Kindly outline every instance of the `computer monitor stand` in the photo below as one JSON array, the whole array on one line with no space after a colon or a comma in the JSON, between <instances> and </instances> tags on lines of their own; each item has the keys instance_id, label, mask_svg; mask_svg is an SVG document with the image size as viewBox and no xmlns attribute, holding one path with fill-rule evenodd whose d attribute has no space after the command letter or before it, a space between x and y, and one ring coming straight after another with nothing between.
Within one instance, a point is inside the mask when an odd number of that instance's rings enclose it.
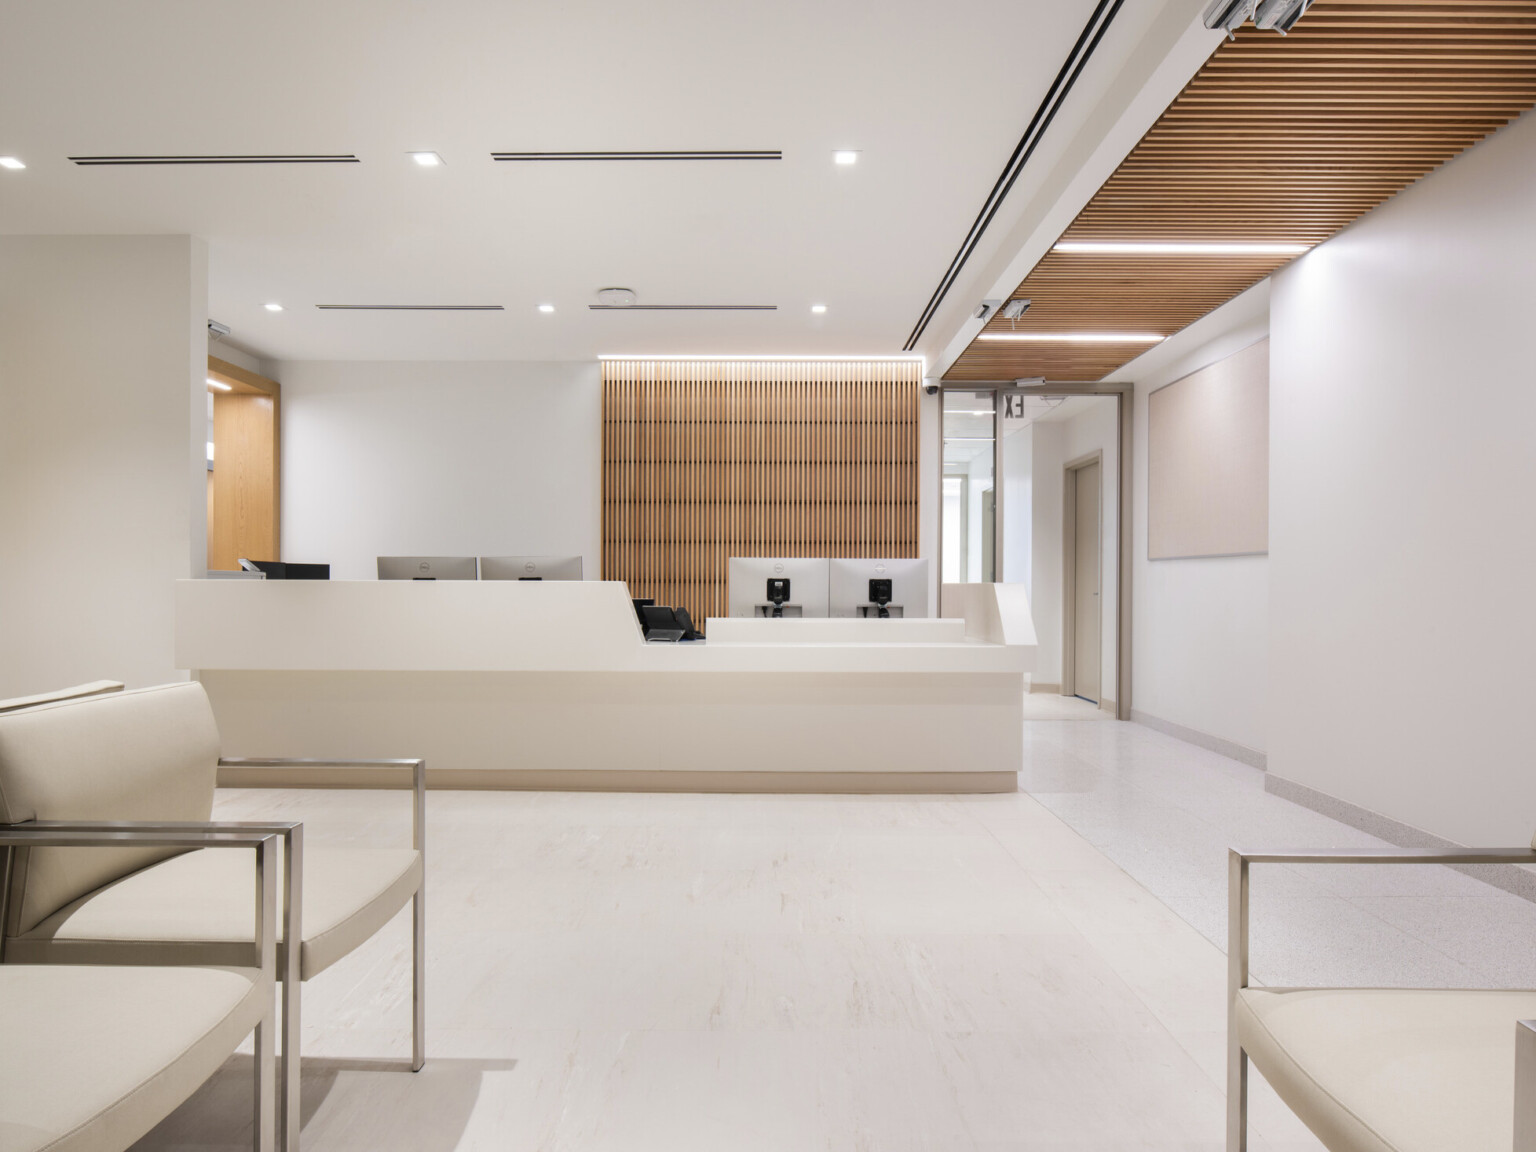
<instances>
[{"instance_id":1,"label":"computer monitor stand","mask_svg":"<svg viewBox=\"0 0 1536 1152\"><path fill-rule=\"evenodd\" d=\"M874 604L866 604L857 606L858 617L863 618L903 618L904 614L902 606L897 604L878 605Z\"/></svg>"},{"instance_id":2,"label":"computer monitor stand","mask_svg":"<svg viewBox=\"0 0 1536 1152\"><path fill-rule=\"evenodd\" d=\"M798 604L788 604L760 603L754 606L754 616L761 618L801 618L803 614L803 606Z\"/></svg>"}]
</instances>

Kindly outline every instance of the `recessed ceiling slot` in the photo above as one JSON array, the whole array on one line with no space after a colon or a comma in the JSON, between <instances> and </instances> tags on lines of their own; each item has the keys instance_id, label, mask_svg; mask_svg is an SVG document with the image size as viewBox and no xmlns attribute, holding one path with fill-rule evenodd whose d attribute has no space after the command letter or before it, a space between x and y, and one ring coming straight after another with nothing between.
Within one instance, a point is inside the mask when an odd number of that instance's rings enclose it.
<instances>
[{"instance_id":1,"label":"recessed ceiling slot","mask_svg":"<svg viewBox=\"0 0 1536 1152\"><path fill-rule=\"evenodd\" d=\"M777 311L777 305L713 304L636 304L622 305L588 304L589 310L606 310L626 312L641 311Z\"/></svg>"},{"instance_id":2,"label":"recessed ceiling slot","mask_svg":"<svg viewBox=\"0 0 1536 1152\"><path fill-rule=\"evenodd\" d=\"M503 305L426 304L316 304L316 308L322 310L368 310L391 311L504 311Z\"/></svg>"},{"instance_id":3,"label":"recessed ceiling slot","mask_svg":"<svg viewBox=\"0 0 1536 1152\"><path fill-rule=\"evenodd\" d=\"M196 156L72 156L67 158L79 166L190 165L360 163L358 157L350 154L322 155L218 155Z\"/></svg>"},{"instance_id":4,"label":"recessed ceiling slot","mask_svg":"<svg viewBox=\"0 0 1536 1152\"><path fill-rule=\"evenodd\" d=\"M782 160L782 150L716 150L712 151L567 151L545 152L492 152L494 161L543 162L596 161L709 161Z\"/></svg>"}]
</instances>

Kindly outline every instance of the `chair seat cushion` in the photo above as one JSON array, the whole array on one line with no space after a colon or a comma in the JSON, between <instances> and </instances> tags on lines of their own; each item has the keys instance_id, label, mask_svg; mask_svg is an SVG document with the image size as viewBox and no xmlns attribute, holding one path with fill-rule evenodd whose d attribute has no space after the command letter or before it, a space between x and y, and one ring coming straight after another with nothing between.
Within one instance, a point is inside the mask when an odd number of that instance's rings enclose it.
<instances>
[{"instance_id":1,"label":"chair seat cushion","mask_svg":"<svg viewBox=\"0 0 1536 1152\"><path fill-rule=\"evenodd\" d=\"M261 983L258 971L197 968L36 966L0 965L0 1147L9 1152L116 1152L131 1145L177 1107L218 1069L260 1020L270 1001L270 989Z\"/></svg>"},{"instance_id":2,"label":"chair seat cushion","mask_svg":"<svg viewBox=\"0 0 1536 1152\"><path fill-rule=\"evenodd\" d=\"M248 854L216 849L201 849L152 865L82 897L7 944L6 961L23 963L190 964L235 966L251 963L253 870ZM306 848L302 867L300 975L307 980L366 941L403 907L422 882L421 854L412 849Z\"/></svg>"},{"instance_id":3,"label":"chair seat cushion","mask_svg":"<svg viewBox=\"0 0 1536 1152\"><path fill-rule=\"evenodd\" d=\"M1507 1152L1512 1145L1516 1021L1536 1018L1536 992L1436 990L1327 989L1248 989L1240 991L1234 1010L1239 1041L1257 1069L1304 1123L1334 1152Z\"/></svg>"}]
</instances>

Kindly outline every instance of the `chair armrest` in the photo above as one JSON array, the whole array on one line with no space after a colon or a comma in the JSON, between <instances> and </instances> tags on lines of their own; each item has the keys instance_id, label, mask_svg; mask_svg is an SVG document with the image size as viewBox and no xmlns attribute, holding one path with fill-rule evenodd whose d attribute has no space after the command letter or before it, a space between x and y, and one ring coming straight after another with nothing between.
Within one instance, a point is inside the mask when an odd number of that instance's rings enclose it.
<instances>
[{"instance_id":1,"label":"chair armrest","mask_svg":"<svg viewBox=\"0 0 1536 1152\"><path fill-rule=\"evenodd\" d=\"M245 848L256 850L254 944L263 981L270 986L275 983L277 935L277 852L282 833L264 828L215 823L139 824L133 822L37 821L11 825L0 825L0 848L63 847L142 847Z\"/></svg>"},{"instance_id":2,"label":"chair armrest","mask_svg":"<svg viewBox=\"0 0 1536 1152\"><path fill-rule=\"evenodd\" d=\"M1249 985L1249 865L1256 863L1385 864L1536 864L1536 849L1528 847L1504 848L1407 849L1375 852L1243 852L1236 849L1229 849L1229 937L1228 956L1229 978L1229 1009L1237 991Z\"/></svg>"},{"instance_id":3,"label":"chair armrest","mask_svg":"<svg viewBox=\"0 0 1536 1152\"><path fill-rule=\"evenodd\" d=\"M377 759L342 759L265 757L261 758L233 757L219 759L218 786L236 788L306 788L410 789L413 794L413 848L424 853L425 809L425 758ZM311 770L324 768L342 769L344 773L356 773L362 780L357 783L338 783L335 775L316 775Z\"/></svg>"}]
</instances>

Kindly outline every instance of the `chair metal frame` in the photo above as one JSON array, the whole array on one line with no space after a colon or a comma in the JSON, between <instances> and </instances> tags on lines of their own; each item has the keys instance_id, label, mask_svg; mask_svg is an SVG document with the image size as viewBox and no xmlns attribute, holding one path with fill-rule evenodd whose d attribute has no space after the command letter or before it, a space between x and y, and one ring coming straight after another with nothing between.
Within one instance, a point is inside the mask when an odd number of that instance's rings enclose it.
<instances>
[{"instance_id":1,"label":"chair metal frame","mask_svg":"<svg viewBox=\"0 0 1536 1152\"><path fill-rule=\"evenodd\" d=\"M1355 853L1333 852L1276 853L1229 850L1226 1139L1226 1152L1247 1152L1247 1126L1248 1057L1238 1039L1234 1009L1239 991L1250 987L1249 917L1250 895L1250 864L1536 864L1536 848L1453 848ZM1536 1152L1536 1021L1516 1022L1515 1115L1514 1152Z\"/></svg>"},{"instance_id":2,"label":"chair metal frame","mask_svg":"<svg viewBox=\"0 0 1536 1152\"><path fill-rule=\"evenodd\" d=\"M126 847L253 848L256 860L255 877L254 958L266 991L266 1006L255 1030L255 1095L253 1152L275 1152L278 1130L275 1017L277 914L276 863L281 832L255 827L215 823L192 823L175 826L118 822L55 821L0 825L0 847L11 849L45 847Z\"/></svg>"},{"instance_id":3,"label":"chair metal frame","mask_svg":"<svg viewBox=\"0 0 1536 1152\"><path fill-rule=\"evenodd\" d=\"M281 1064L278 1092L278 1145L286 1152L298 1152L302 1122L300 1081L301 1067L301 978L303 835L302 824L291 822L225 822L93 822L89 827L104 831L136 830L169 834L208 832L276 835L282 842L284 873L281 915L283 930L281 979L282 1029ZM422 857L422 879L413 896L412 1072L421 1070L425 1060L425 760L421 758L361 760L286 758L220 758L218 767L238 773L238 779L219 786L247 788L357 787L400 788L399 784L340 785L309 785L286 779L262 781L261 769L336 768L409 772L407 786L412 792L412 846ZM87 827L79 822L38 821L0 827L63 831ZM0 895L0 916L9 893L9 866Z\"/></svg>"}]
</instances>

